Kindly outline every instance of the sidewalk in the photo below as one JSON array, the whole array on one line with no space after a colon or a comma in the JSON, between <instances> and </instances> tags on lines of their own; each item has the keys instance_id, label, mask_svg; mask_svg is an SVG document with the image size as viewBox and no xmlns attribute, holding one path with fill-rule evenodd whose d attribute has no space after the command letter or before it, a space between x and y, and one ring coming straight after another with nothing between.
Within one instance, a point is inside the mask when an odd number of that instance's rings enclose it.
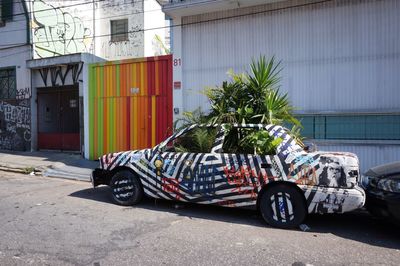
<instances>
[{"instance_id":1,"label":"sidewalk","mask_svg":"<svg viewBox=\"0 0 400 266\"><path fill-rule=\"evenodd\" d=\"M0 171L8 171L29 174L41 175L51 177L64 178L90 182L90 176L91 172L94 168L98 167L99 163L95 161L91 161L83 158L80 154L76 154L65 152L44 152L40 151L30 152L0 151Z\"/></svg>"}]
</instances>

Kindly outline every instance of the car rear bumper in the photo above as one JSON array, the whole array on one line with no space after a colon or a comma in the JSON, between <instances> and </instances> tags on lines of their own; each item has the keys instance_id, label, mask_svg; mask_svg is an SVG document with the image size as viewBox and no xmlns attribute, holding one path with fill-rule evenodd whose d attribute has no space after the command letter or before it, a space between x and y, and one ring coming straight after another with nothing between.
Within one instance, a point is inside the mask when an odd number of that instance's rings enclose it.
<instances>
[{"instance_id":1,"label":"car rear bumper","mask_svg":"<svg viewBox=\"0 0 400 266\"><path fill-rule=\"evenodd\" d=\"M338 188L318 187L302 187L303 192L304 191L308 207L308 213L342 213L352 211L359 208L363 207L365 203L366 197L365 193L363 189L357 186L353 188L349 189Z\"/></svg>"}]
</instances>

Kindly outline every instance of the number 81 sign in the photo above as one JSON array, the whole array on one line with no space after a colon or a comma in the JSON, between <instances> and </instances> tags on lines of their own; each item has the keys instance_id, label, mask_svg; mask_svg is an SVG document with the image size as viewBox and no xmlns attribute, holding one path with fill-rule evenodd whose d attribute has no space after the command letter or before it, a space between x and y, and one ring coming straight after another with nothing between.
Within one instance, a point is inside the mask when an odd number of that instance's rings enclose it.
<instances>
[{"instance_id":1,"label":"number 81 sign","mask_svg":"<svg viewBox=\"0 0 400 266\"><path fill-rule=\"evenodd\" d=\"M175 66L181 66L181 59L179 58L175 59L173 61L173 66L177 67Z\"/></svg>"}]
</instances>

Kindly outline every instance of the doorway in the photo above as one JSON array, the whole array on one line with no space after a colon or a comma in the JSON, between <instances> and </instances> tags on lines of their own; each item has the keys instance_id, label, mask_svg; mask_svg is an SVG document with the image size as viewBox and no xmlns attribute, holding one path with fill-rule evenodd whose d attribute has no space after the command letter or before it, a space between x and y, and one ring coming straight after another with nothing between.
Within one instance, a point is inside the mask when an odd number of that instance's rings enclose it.
<instances>
[{"instance_id":1,"label":"doorway","mask_svg":"<svg viewBox=\"0 0 400 266\"><path fill-rule=\"evenodd\" d=\"M79 90L78 86L58 86L60 87L42 88L37 88L38 104L38 149L45 150L78 151L80 151L80 138L79 115Z\"/></svg>"}]
</instances>

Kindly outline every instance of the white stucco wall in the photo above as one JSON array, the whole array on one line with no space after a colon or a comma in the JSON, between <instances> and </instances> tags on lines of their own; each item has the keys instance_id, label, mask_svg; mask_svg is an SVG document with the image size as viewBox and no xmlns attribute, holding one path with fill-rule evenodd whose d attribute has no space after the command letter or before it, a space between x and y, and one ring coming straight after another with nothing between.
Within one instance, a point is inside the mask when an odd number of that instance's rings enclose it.
<instances>
[{"instance_id":1,"label":"white stucco wall","mask_svg":"<svg viewBox=\"0 0 400 266\"><path fill-rule=\"evenodd\" d=\"M165 14L161 10L161 6L154 0L144 1L144 30L145 28L144 35L144 57L153 56L167 54L163 46L169 50L169 44L166 39L169 35L168 21L165 20ZM159 36L160 41L156 40L156 35Z\"/></svg>"},{"instance_id":2,"label":"white stucco wall","mask_svg":"<svg viewBox=\"0 0 400 266\"><path fill-rule=\"evenodd\" d=\"M103 2L99 2L96 9L95 22L96 26L95 29L96 55L104 58L108 60L124 59L136 57L144 57L144 32L140 30L144 27L143 19L144 15L143 8L143 2L149 2L147 1L135 1L113 0ZM110 20L128 19L128 31L129 41L119 42L111 42L111 37Z\"/></svg>"},{"instance_id":3,"label":"white stucco wall","mask_svg":"<svg viewBox=\"0 0 400 266\"><path fill-rule=\"evenodd\" d=\"M165 36L169 34L165 27L165 16L156 0L137 1L117 0L98 1L86 0L32 0L29 4L29 8L32 13L32 38L34 45L34 58L42 58L83 52L90 53L108 60L116 60L163 54L160 46L154 39L155 34L158 34L165 44ZM128 41L111 42L111 21L120 19L128 19ZM156 30L146 30L153 28L161 28Z\"/></svg>"},{"instance_id":4,"label":"white stucco wall","mask_svg":"<svg viewBox=\"0 0 400 266\"><path fill-rule=\"evenodd\" d=\"M18 15L14 15L12 21L6 21L3 26L0 26L0 50L4 50L8 47L22 45L26 44L27 40L27 35L26 30L27 26L26 22L26 18L24 14L24 10L21 1L15 1L13 8L13 13Z\"/></svg>"}]
</instances>

